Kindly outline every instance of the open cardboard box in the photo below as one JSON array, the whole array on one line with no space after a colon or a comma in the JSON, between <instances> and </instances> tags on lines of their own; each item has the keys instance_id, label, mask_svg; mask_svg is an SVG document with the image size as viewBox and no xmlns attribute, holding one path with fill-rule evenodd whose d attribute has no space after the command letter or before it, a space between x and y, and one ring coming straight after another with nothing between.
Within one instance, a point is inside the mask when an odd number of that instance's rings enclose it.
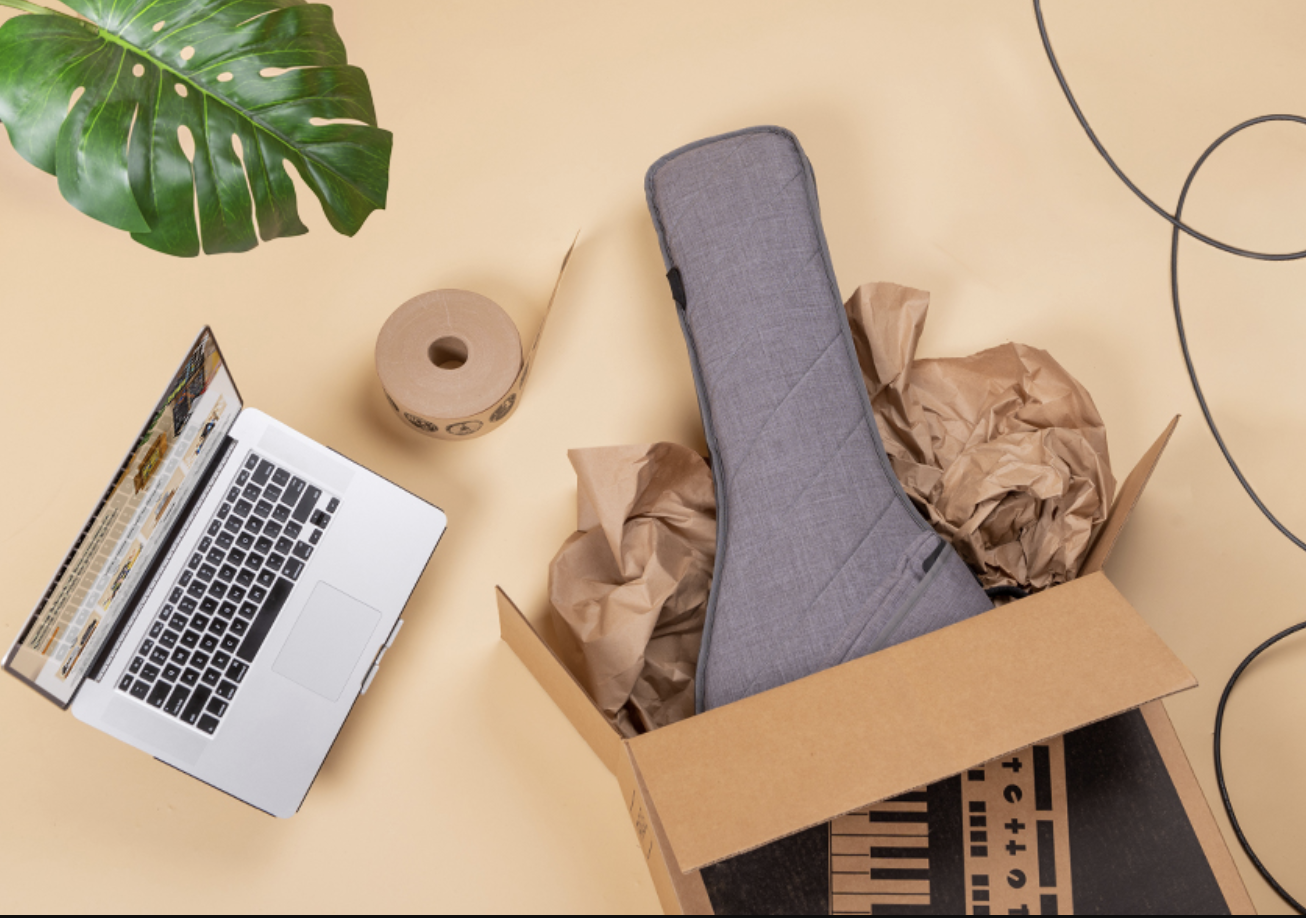
<instances>
[{"instance_id":1,"label":"open cardboard box","mask_svg":"<svg viewBox=\"0 0 1306 918\"><path fill-rule=\"evenodd\" d=\"M618 780L662 905L668 913L712 914L702 869L797 833L818 831L832 820L868 820L867 807L965 772L973 783L992 773L995 787L1014 760L1038 743L1040 763L1064 754L1059 735L1140 707L1145 724L1228 910L1251 913L1250 902L1159 698L1194 687L1197 681L1100 572L1177 423L1177 417L1125 481L1078 579L930 634L628 740L620 735L507 595L497 590L502 636ZM855 870L840 896L839 856L830 858L830 910L871 912L876 901ZM966 875L966 911L1003 913L1015 900L974 885L987 877ZM883 906L921 901L892 895L920 881L910 879L877 900ZM1070 870L1062 868L1061 913L1071 912ZM1032 858L1031 878L1043 853L1033 844L1019 852ZM1047 836L1061 838L1061 859L1068 856L1064 822ZM1023 898L1039 910L1040 896L1032 883ZM978 869L969 857L987 849L972 844L967 850L967 871ZM1058 906L1044 888L1042 910ZM888 803L881 808L911 808L914 804ZM869 882L876 874L858 867Z\"/></svg>"}]
</instances>

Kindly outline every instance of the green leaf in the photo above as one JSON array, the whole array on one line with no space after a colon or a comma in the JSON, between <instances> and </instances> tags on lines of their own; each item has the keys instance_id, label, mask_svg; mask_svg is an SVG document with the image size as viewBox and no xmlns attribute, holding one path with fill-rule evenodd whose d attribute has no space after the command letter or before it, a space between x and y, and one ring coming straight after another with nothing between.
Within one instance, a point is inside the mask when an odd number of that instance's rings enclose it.
<instances>
[{"instance_id":1,"label":"green leaf","mask_svg":"<svg viewBox=\"0 0 1306 918\"><path fill-rule=\"evenodd\" d=\"M372 211L385 207L392 135L378 127L366 74L350 64L328 6L298 0L65 0L85 21L60 14L16 16L0 26L0 117L17 152L34 165L55 175L65 199L91 217L129 232L141 244L177 256L245 251L266 240L308 232L298 216L294 186L283 165L290 162L321 203L331 225L342 234L355 235ZM178 129L189 132L194 156L187 157ZM262 76L267 67L285 72Z\"/></svg>"}]
</instances>

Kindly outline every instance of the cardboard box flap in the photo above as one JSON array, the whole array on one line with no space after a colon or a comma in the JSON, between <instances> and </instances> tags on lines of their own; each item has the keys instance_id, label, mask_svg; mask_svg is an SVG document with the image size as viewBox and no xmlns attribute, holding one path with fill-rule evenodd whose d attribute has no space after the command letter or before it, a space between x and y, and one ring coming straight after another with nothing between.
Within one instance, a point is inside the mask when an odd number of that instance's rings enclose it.
<instances>
[{"instance_id":1,"label":"cardboard box flap","mask_svg":"<svg viewBox=\"0 0 1306 918\"><path fill-rule=\"evenodd\" d=\"M1080 570L1080 577L1101 571L1149 480L1180 419L1176 415L1160 437L1139 461L1119 489L1112 509L1096 538Z\"/></svg>"},{"instance_id":2,"label":"cardboard box flap","mask_svg":"<svg viewBox=\"0 0 1306 918\"><path fill-rule=\"evenodd\" d=\"M509 645L610 771L617 773L619 758L625 755L622 738L563 663L501 588L496 588L502 639Z\"/></svg>"},{"instance_id":3,"label":"cardboard box flap","mask_svg":"<svg viewBox=\"0 0 1306 918\"><path fill-rule=\"evenodd\" d=\"M1039 741L1196 685L1195 679L1103 575L1097 573L933 633L627 741L683 871L697 869L877 801L944 778Z\"/></svg>"}]
</instances>

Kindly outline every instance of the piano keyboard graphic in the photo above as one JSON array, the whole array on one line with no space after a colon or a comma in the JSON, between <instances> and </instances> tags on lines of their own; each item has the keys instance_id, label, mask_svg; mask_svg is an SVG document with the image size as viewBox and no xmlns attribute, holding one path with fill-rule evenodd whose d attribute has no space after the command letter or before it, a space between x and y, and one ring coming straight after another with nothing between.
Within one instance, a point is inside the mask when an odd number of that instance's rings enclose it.
<instances>
[{"instance_id":1,"label":"piano keyboard graphic","mask_svg":"<svg viewBox=\"0 0 1306 918\"><path fill-rule=\"evenodd\" d=\"M928 794L921 790L879 803L838 818L830 822L830 892L831 912L835 914L927 914L930 907Z\"/></svg>"},{"instance_id":2,"label":"piano keyboard graphic","mask_svg":"<svg viewBox=\"0 0 1306 918\"><path fill-rule=\"evenodd\" d=\"M960 775L960 812L932 787L860 809L830 822L830 910L832 914L936 914L946 910L947 889L958 881L958 846L964 865L964 901L966 914L1073 914L1070 868L1064 745L1059 737L1025 749ZM937 820L962 824L946 839L930 835L931 802L942 810L934 814Z\"/></svg>"}]
</instances>

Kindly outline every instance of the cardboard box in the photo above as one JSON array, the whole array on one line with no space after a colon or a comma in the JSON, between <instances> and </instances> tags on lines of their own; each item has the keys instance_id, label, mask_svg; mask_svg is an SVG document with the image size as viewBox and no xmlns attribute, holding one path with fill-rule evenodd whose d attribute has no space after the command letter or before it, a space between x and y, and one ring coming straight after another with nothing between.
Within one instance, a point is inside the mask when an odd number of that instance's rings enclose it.
<instances>
[{"instance_id":1,"label":"cardboard box","mask_svg":"<svg viewBox=\"0 0 1306 918\"><path fill-rule=\"evenodd\" d=\"M617 779L662 904L667 913L712 914L703 869L720 863L743 864L743 855L783 838L828 838L829 909L877 905L866 890L845 889L836 902L837 859L861 855L836 852L834 836L852 820L872 820L867 807L962 774L1002 774L1001 759L1027 758L1065 755L1060 735L1146 705L1142 717L1229 909L1248 912L1252 907L1158 698L1196 686L1196 680L1100 572L1175 427L1176 418L1125 481L1078 579L930 634L629 740L618 733L507 595L498 590L501 634ZM893 893L874 910L921 903L918 880L913 892ZM716 881L733 867L709 870L719 902L727 886ZM966 909L984 909L968 876ZM1064 821L1048 830L1067 849ZM911 809L922 801L910 799L880 806ZM1059 900L1066 914L1072 904L1067 888Z\"/></svg>"}]
</instances>

